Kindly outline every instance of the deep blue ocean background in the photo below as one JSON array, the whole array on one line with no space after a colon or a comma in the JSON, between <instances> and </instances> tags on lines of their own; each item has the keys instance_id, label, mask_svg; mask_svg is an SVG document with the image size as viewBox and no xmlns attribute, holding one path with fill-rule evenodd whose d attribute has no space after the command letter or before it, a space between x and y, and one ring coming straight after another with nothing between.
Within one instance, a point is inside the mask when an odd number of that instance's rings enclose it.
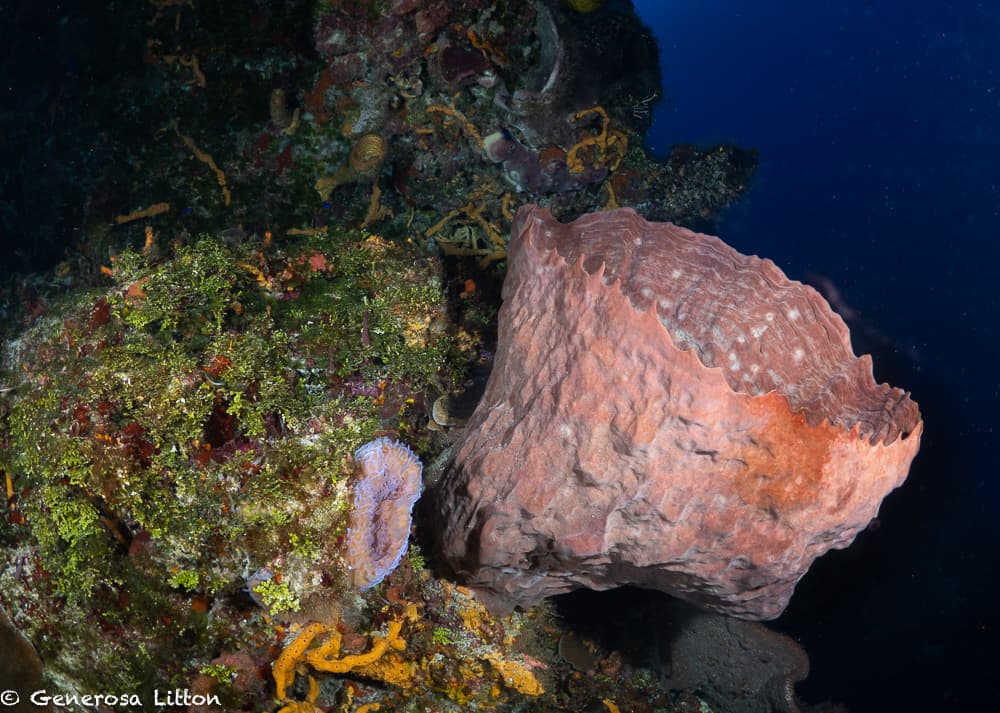
<instances>
[{"instance_id":1,"label":"deep blue ocean background","mask_svg":"<svg viewBox=\"0 0 1000 713\"><path fill-rule=\"evenodd\" d=\"M1000 561L1000 490L997 467L1000 342L997 293L1000 275L1000 3L796 0L742 3L720 0L636 0L637 10L659 39L666 98L657 107L648 145L662 155L674 142L733 143L760 151L760 165L747 198L727 212L717 228L720 236L739 250L771 258L795 280L816 274L828 277L859 316L852 326L857 351L874 353L877 377L912 391L923 412L927 431L907 483L885 501L876 527L862 534L850 549L821 558L801 583L788 611L774 625L799 639L811 656L813 673L799 690L807 701L839 700L853 711L1000 711L1000 689L996 682L996 574Z\"/></svg>"}]
</instances>

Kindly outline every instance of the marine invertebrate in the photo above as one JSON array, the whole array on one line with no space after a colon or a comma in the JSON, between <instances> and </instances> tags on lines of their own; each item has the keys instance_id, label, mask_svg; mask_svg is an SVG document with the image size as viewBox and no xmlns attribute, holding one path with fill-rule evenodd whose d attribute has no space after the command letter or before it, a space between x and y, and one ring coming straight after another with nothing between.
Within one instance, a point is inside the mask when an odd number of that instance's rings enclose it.
<instances>
[{"instance_id":1,"label":"marine invertebrate","mask_svg":"<svg viewBox=\"0 0 1000 713\"><path fill-rule=\"evenodd\" d=\"M608 173L608 166L596 165L586 166L577 158L576 171L567 163L567 155L553 147L538 153L521 143L506 129L489 135L483 141L484 154L493 162L501 164L506 179L516 190L533 193L550 193L576 190L586 185L604 180ZM596 137L588 137L584 140L596 141Z\"/></svg>"},{"instance_id":2,"label":"marine invertebrate","mask_svg":"<svg viewBox=\"0 0 1000 713\"><path fill-rule=\"evenodd\" d=\"M423 92L424 85L419 74L412 74L391 75L388 80L398 89L398 95L401 99L408 100L414 99L420 96Z\"/></svg>"},{"instance_id":3,"label":"marine invertebrate","mask_svg":"<svg viewBox=\"0 0 1000 713\"><path fill-rule=\"evenodd\" d=\"M336 626L329 626L320 622L311 622L301 629L294 639L282 651L272 665L272 675L275 681L277 698L281 700L285 699L287 691L294 681L297 666L304 663L319 672L342 674L354 672L359 675L376 678L403 687L410 679L394 675L389 679L377 674L382 670L375 666L387 652L405 650L406 643L401 634L404 623L418 620L417 605L410 603L400 615L388 621L386 633L373 635L371 647L363 653L340 656L342 637ZM325 640L313 648L312 643L322 636L326 636Z\"/></svg>"},{"instance_id":4,"label":"marine invertebrate","mask_svg":"<svg viewBox=\"0 0 1000 713\"><path fill-rule=\"evenodd\" d=\"M277 87L272 90L269 99L269 113L271 124L285 135L293 135L297 130L301 121L301 109L296 106L290 114L288 108L288 99L284 89Z\"/></svg>"},{"instance_id":5,"label":"marine invertebrate","mask_svg":"<svg viewBox=\"0 0 1000 713\"><path fill-rule=\"evenodd\" d=\"M498 100L500 106L519 115L530 113L542 107L550 106L555 102L566 71L566 50L551 12L545 5L537 5L535 31L539 44L539 58L531 76L527 78L527 84L538 89L521 88L514 91L509 107L504 106L502 97Z\"/></svg>"},{"instance_id":6,"label":"marine invertebrate","mask_svg":"<svg viewBox=\"0 0 1000 713\"><path fill-rule=\"evenodd\" d=\"M467 30L466 35L472 46L479 50L492 62L500 66L505 67L509 66L510 61L505 52L484 36L479 35L471 28Z\"/></svg>"},{"instance_id":7,"label":"marine invertebrate","mask_svg":"<svg viewBox=\"0 0 1000 713\"><path fill-rule=\"evenodd\" d=\"M189 83L196 85L201 88L207 87L207 81L205 75L201 69L198 57L195 53L189 56L181 56L178 61L183 66L190 68L192 71L192 79Z\"/></svg>"},{"instance_id":8,"label":"marine invertebrate","mask_svg":"<svg viewBox=\"0 0 1000 713\"><path fill-rule=\"evenodd\" d=\"M355 486L353 503L347 537L346 554L353 584L363 590L375 586L398 565L407 547L413 506L421 492L422 464L415 454L404 444L382 437L362 446L353 454L359 469L359 478Z\"/></svg>"},{"instance_id":9,"label":"marine invertebrate","mask_svg":"<svg viewBox=\"0 0 1000 713\"><path fill-rule=\"evenodd\" d=\"M388 143L381 135L374 133L367 133L358 138L351 150L349 157L350 168L359 176L368 176L378 169L385 160L388 154Z\"/></svg>"},{"instance_id":10,"label":"marine invertebrate","mask_svg":"<svg viewBox=\"0 0 1000 713\"><path fill-rule=\"evenodd\" d=\"M169 203L161 202L148 206L147 208L136 210L124 215L119 215L115 217L115 223L119 225L125 223L146 218L155 216L164 213L169 212L171 207Z\"/></svg>"},{"instance_id":11,"label":"marine invertebrate","mask_svg":"<svg viewBox=\"0 0 1000 713\"><path fill-rule=\"evenodd\" d=\"M505 685L523 694L530 696L538 696L544 693L544 689L530 670L524 665L516 661L502 658L493 654L484 657L501 677Z\"/></svg>"},{"instance_id":12,"label":"marine invertebrate","mask_svg":"<svg viewBox=\"0 0 1000 713\"><path fill-rule=\"evenodd\" d=\"M316 637L323 633L331 630L325 625L319 622L311 622L300 630L293 641L284 648L272 665L272 675L275 681L277 698L281 700L285 698L287 689L291 686L295 678L295 668L302 661L306 651ZM339 650L339 634L335 629L330 633L337 638L337 646Z\"/></svg>"},{"instance_id":13,"label":"marine invertebrate","mask_svg":"<svg viewBox=\"0 0 1000 713\"><path fill-rule=\"evenodd\" d=\"M446 254L460 256L475 256L480 258L479 265L482 269L491 262L506 258L506 241L498 228L483 215L487 205L485 201L477 205L471 202L459 209L451 211L424 232L425 238L434 240ZM449 234L445 235L444 231L445 226L450 226ZM508 204L505 198L502 206ZM453 221L458 224L452 226Z\"/></svg>"},{"instance_id":14,"label":"marine invertebrate","mask_svg":"<svg viewBox=\"0 0 1000 713\"><path fill-rule=\"evenodd\" d=\"M377 183L372 186L372 192L368 208L364 219L362 223L362 227L368 227L378 222L386 217L391 217L393 214L392 210L381 204L381 200L382 192Z\"/></svg>"},{"instance_id":15,"label":"marine invertebrate","mask_svg":"<svg viewBox=\"0 0 1000 713\"><path fill-rule=\"evenodd\" d=\"M190 667L210 661L222 647L260 657L266 619L244 598L218 613L219 593L245 587L269 612L309 602L319 592L341 594L349 577L330 585L321 574L343 565L343 543L334 535L348 526L354 450L381 431L415 427L424 415L411 399L424 391L446 391L451 338L442 327L444 311L439 266L434 259L415 260L416 249L363 233L327 228L266 250L256 241L205 239L186 245L164 244L155 258L131 249L117 253L106 292L83 291L60 305L57 318L42 322L19 338L17 353L4 348L5 372L17 378L5 394L10 485L0 485L18 506L8 512L11 572L0 599L32 640L58 630L46 647L46 669L84 690L106 690L117 680L146 680L159 687L196 675ZM202 626L207 612L215 623L195 642L151 635L149 627L169 618L176 627ZM374 397L351 394L351 382L377 388ZM115 628L96 628L110 607L115 607ZM140 665L127 655L141 640L147 651ZM335 319L316 319L333 303L337 305ZM283 580L254 567L280 568Z\"/></svg>"},{"instance_id":16,"label":"marine invertebrate","mask_svg":"<svg viewBox=\"0 0 1000 713\"><path fill-rule=\"evenodd\" d=\"M430 67L436 71L444 82L451 85L457 85L471 81L478 75L491 67L491 64L481 49L471 49L454 46L449 46L442 49L433 56Z\"/></svg>"},{"instance_id":17,"label":"marine invertebrate","mask_svg":"<svg viewBox=\"0 0 1000 713\"><path fill-rule=\"evenodd\" d=\"M400 635L402 630L403 620L389 621L387 633L383 635L376 635L370 649L364 653L339 656L340 636L331 636L326 642L307 654L306 659L316 670L331 673L342 674L367 667L372 665L391 649L401 650L405 648L405 642Z\"/></svg>"},{"instance_id":18,"label":"marine invertebrate","mask_svg":"<svg viewBox=\"0 0 1000 713\"><path fill-rule=\"evenodd\" d=\"M352 147L348 157L348 161L334 173L321 176L316 182L314 186L324 201L328 199L333 190L342 185L349 183L371 181L376 178L378 172L388 155L388 143L384 137L375 133L366 133L358 138Z\"/></svg>"},{"instance_id":19,"label":"marine invertebrate","mask_svg":"<svg viewBox=\"0 0 1000 713\"><path fill-rule=\"evenodd\" d=\"M431 105L426 108L427 114L441 114L458 122L459 126L465 134L475 142L477 146L483 147L483 139L479 131L471 121L460 111L451 107L440 105Z\"/></svg>"},{"instance_id":20,"label":"marine invertebrate","mask_svg":"<svg viewBox=\"0 0 1000 713\"><path fill-rule=\"evenodd\" d=\"M183 134L179 131L179 120L175 119L169 123L169 127L173 129L175 133L191 151L197 160L205 164L212 172L215 176L223 195L225 206L231 205L231 192L227 185L227 180L224 172L216 163L211 155L200 149L190 136Z\"/></svg>"},{"instance_id":21,"label":"marine invertebrate","mask_svg":"<svg viewBox=\"0 0 1000 713\"><path fill-rule=\"evenodd\" d=\"M629 584L663 590L709 609L748 619L774 618L784 609L797 582L816 558L830 549L847 547L876 514L883 496L903 482L923 431L919 410L904 391L873 381L871 357L854 357L846 326L813 289L788 280L771 261L741 255L718 239L666 224L650 224L628 209L588 215L564 226L543 209L526 205L516 216L499 324L499 347L486 393L469 422L436 494L443 521L438 544L456 572L497 606L535 603L549 595L581 587L603 589Z\"/></svg>"},{"instance_id":22,"label":"marine invertebrate","mask_svg":"<svg viewBox=\"0 0 1000 713\"><path fill-rule=\"evenodd\" d=\"M800 706L795 691L795 685L806 678L810 669L808 653L794 640L758 622L744 621L696 610L687 603L675 600L665 604L665 621L669 622L660 635L669 643L670 659L669 688L680 691L697 691L700 698L710 704L713 710L752 710L760 708L746 708L747 701L768 702L767 709L776 713L802 713L811 707Z\"/></svg>"},{"instance_id":23,"label":"marine invertebrate","mask_svg":"<svg viewBox=\"0 0 1000 713\"><path fill-rule=\"evenodd\" d=\"M592 153L589 163L594 168L606 168L612 172L617 169L626 154L628 145L627 136L622 132L611 127L610 117L601 105L575 112L573 118L575 122L591 115L596 115L600 121L600 127L597 134L586 136L571 147L566 156L566 162L571 173L577 174L585 171L586 163L580 156L582 151L592 147Z\"/></svg>"}]
</instances>

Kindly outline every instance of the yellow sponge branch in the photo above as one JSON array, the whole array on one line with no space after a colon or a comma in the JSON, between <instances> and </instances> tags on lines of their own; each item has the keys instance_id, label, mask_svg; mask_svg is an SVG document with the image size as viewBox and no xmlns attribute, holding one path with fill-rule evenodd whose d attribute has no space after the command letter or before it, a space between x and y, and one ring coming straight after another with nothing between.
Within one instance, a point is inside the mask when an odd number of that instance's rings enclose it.
<instances>
[{"instance_id":1,"label":"yellow sponge branch","mask_svg":"<svg viewBox=\"0 0 1000 713\"><path fill-rule=\"evenodd\" d=\"M317 636L330 630L324 625L317 622L313 622L304 627L292 642L281 653L275 661L272 667L272 672L276 686L278 699L284 699L287 688L291 686L295 677L295 668L301 660L306 650ZM339 633L336 637L339 649Z\"/></svg>"},{"instance_id":2,"label":"yellow sponge branch","mask_svg":"<svg viewBox=\"0 0 1000 713\"><path fill-rule=\"evenodd\" d=\"M296 667L303 663L307 664L317 671L336 674L344 674L352 671L376 677L381 669L372 666L390 651L402 651L407 647L402 635L403 622L416 620L418 616L416 604L409 604L400 617L389 622L386 635L373 635L373 643L367 652L340 657L341 636L336 627L314 622L307 625L281 653L273 664L272 669L278 699L283 700L289 687L294 683ZM411 681L405 676L401 676L395 671L397 667L386 667L387 671L394 671L394 675L382 677L387 683L406 688ZM309 649L313 642L322 634L327 634L327 639L314 648Z\"/></svg>"}]
</instances>

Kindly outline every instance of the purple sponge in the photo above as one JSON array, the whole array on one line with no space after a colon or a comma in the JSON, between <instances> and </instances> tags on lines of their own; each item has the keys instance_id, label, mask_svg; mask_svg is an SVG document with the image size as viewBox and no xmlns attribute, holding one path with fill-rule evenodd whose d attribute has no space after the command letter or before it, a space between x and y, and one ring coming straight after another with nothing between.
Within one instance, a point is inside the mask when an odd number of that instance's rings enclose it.
<instances>
[{"instance_id":1,"label":"purple sponge","mask_svg":"<svg viewBox=\"0 0 1000 713\"><path fill-rule=\"evenodd\" d=\"M405 445L383 436L360 447L353 455L360 474L354 489L353 505L347 535L346 556L353 584L363 591L376 585L397 567L407 548L413 507L421 492L422 465L418 457Z\"/></svg>"}]
</instances>

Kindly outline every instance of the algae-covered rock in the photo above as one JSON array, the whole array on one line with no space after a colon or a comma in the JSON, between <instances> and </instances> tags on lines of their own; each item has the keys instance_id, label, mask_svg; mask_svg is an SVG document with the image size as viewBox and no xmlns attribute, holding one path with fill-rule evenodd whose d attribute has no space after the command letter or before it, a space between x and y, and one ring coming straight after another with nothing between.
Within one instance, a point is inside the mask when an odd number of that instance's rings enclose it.
<instances>
[{"instance_id":1,"label":"algae-covered rock","mask_svg":"<svg viewBox=\"0 0 1000 713\"><path fill-rule=\"evenodd\" d=\"M172 248L170 258L155 260L136 252L123 252L111 263L109 288L68 294L19 338L4 345L6 431L15 517L4 539L0 602L36 645L49 673L65 690L114 686L136 692L190 680L223 649L256 652L266 659L273 631L257 602L266 593L246 591L252 573L264 568L275 574L268 586L281 589L282 605L269 613L291 613L311 595L335 596L349 586L341 551L350 493L351 451L378 435L400 436L419 449L425 392L446 390L454 380L438 263L371 234L328 231L281 249L262 243L232 248L210 237Z\"/></svg>"}]
</instances>

